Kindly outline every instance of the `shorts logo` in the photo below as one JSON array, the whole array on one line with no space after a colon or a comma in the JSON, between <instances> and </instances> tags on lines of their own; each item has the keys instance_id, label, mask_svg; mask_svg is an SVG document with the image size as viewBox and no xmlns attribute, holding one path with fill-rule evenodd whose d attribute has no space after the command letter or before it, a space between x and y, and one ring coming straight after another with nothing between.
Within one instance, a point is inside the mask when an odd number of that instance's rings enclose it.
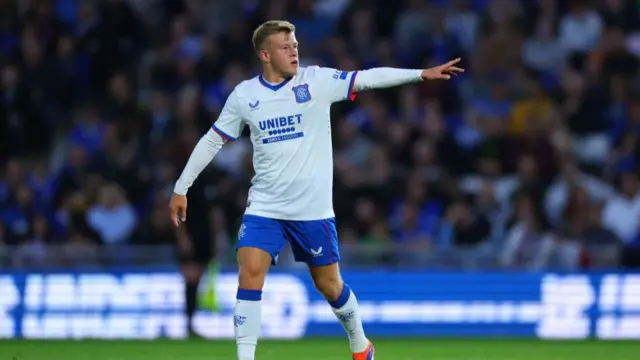
<instances>
[{"instance_id":1,"label":"shorts logo","mask_svg":"<svg viewBox=\"0 0 640 360\"><path fill-rule=\"evenodd\" d=\"M246 226L243 222L243 225L242 223L238 232L238 239L242 239L245 235Z\"/></svg>"},{"instance_id":2,"label":"shorts logo","mask_svg":"<svg viewBox=\"0 0 640 360\"><path fill-rule=\"evenodd\" d=\"M237 327L244 325L245 321L246 321L246 317L245 316L235 315L234 318L234 326Z\"/></svg>"},{"instance_id":3,"label":"shorts logo","mask_svg":"<svg viewBox=\"0 0 640 360\"><path fill-rule=\"evenodd\" d=\"M294 92L296 102L299 103L304 103L310 101L312 97L311 96L309 89L309 85L307 84L301 84L303 85L296 86L292 88L293 94Z\"/></svg>"},{"instance_id":4,"label":"shorts logo","mask_svg":"<svg viewBox=\"0 0 640 360\"><path fill-rule=\"evenodd\" d=\"M311 248L310 251L313 256L314 257L318 257L323 255L323 249L321 246L316 249Z\"/></svg>"}]
</instances>

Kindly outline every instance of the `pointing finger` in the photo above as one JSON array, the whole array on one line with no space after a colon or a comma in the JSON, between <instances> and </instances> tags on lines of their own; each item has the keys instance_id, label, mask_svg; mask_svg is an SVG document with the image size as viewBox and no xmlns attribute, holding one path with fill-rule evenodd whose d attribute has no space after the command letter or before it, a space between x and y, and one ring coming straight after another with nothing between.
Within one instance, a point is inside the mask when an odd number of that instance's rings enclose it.
<instances>
[{"instance_id":1,"label":"pointing finger","mask_svg":"<svg viewBox=\"0 0 640 360\"><path fill-rule=\"evenodd\" d=\"M443 65L442 66L442 67L447 68L451 67L456 64L460 62L461 60L461 58L457 58L453 60L452 60L447 63Z\"/></svg>"}]
</instances>

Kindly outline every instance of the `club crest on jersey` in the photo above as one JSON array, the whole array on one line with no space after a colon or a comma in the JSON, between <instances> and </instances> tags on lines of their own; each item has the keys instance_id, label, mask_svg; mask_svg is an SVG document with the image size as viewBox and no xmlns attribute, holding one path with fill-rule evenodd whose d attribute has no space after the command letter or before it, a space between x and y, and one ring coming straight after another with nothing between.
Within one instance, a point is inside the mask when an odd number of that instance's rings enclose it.
<instances>
[{"instance_id":1,"label":"club crest on jersey","mask_svg":"<svg viewBox=\"0 0 640 360\"><path fill-rule=\"evenodd\" d=\"M292 87L292 90L295 96L295 99L297 103L303 103L307 102L311 100L311 95L309 89L309 85L307 84L303 84L296 86Z\"/></svg>"}]
</instances>

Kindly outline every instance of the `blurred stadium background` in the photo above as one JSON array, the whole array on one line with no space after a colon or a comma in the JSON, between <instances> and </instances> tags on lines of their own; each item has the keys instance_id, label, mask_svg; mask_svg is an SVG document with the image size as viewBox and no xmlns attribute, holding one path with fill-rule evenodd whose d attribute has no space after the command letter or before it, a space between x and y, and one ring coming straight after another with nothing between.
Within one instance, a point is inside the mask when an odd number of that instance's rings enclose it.
<instances>
[{"instance_id":1,"label":"blurred stadium background","mask_svg":"<svg viewBox=\"0 0 640 360\"><path fill-rule=\"evenodd\" d=\"M57 359L234 358L231 342L145 343L35 343L5 339L182 339L193 335L209 339L232 339L230 310L235 297L234 244L252 173L250 141L246 137L225 146L189 193L189 220L185 229L173 230L166 209L173 185L198 138L209 128L235 84L258 73L250 43L251 31L265 19L288 19L296 25L303 64L316 64L349 70L381 66L424 68L461 56L468 73L449 82L434 82L360 94L356 103L336 104L332 109L335 158L335 203L346 279L358 294L369 334L380 340L379 356L401 360L420 358L447 359L632 359L638 343L544 343L467 340L463 343L425 340L440 337L554 339L640 339L640 190L638 179L640 145L640 4L632 0L232 0L0 0L0 339L0 354L17 359ZM340 327L304 272L286 253L267 283L264 305L266 338L303 339L294 343L265 341L263 359L276 359L298 350L305 359L338 359L348 355ZM200 284L198 309L190 309L184 281ZM186 314L194 313L191 335Z\"/></svg>"}]
</instances>

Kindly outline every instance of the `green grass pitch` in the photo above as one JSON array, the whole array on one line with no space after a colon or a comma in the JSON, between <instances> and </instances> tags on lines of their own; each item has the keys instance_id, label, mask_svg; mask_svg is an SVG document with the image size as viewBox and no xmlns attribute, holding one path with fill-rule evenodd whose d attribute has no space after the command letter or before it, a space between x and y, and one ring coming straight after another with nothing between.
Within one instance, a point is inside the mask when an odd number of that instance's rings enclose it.
<instances>
[{"instance_id":1,"label":"green grass pitch","mask_svg":"<svg viewBox=\"0 0 640 360\"><path fill-rule=\"evenodd\" d=\"M377 360L572 360L636 360L640 358L640 342L565 341L509 340L431 339L374 339ZM235 346L233 342L200 340L180 341L160 340L156 341L50 341L14 340L0 340L0 360L177 360L235 360ZM263 341L259 344L256 360L351 360L346 340L334 338L293 341Z\"/></svg>"}]
</instances>

